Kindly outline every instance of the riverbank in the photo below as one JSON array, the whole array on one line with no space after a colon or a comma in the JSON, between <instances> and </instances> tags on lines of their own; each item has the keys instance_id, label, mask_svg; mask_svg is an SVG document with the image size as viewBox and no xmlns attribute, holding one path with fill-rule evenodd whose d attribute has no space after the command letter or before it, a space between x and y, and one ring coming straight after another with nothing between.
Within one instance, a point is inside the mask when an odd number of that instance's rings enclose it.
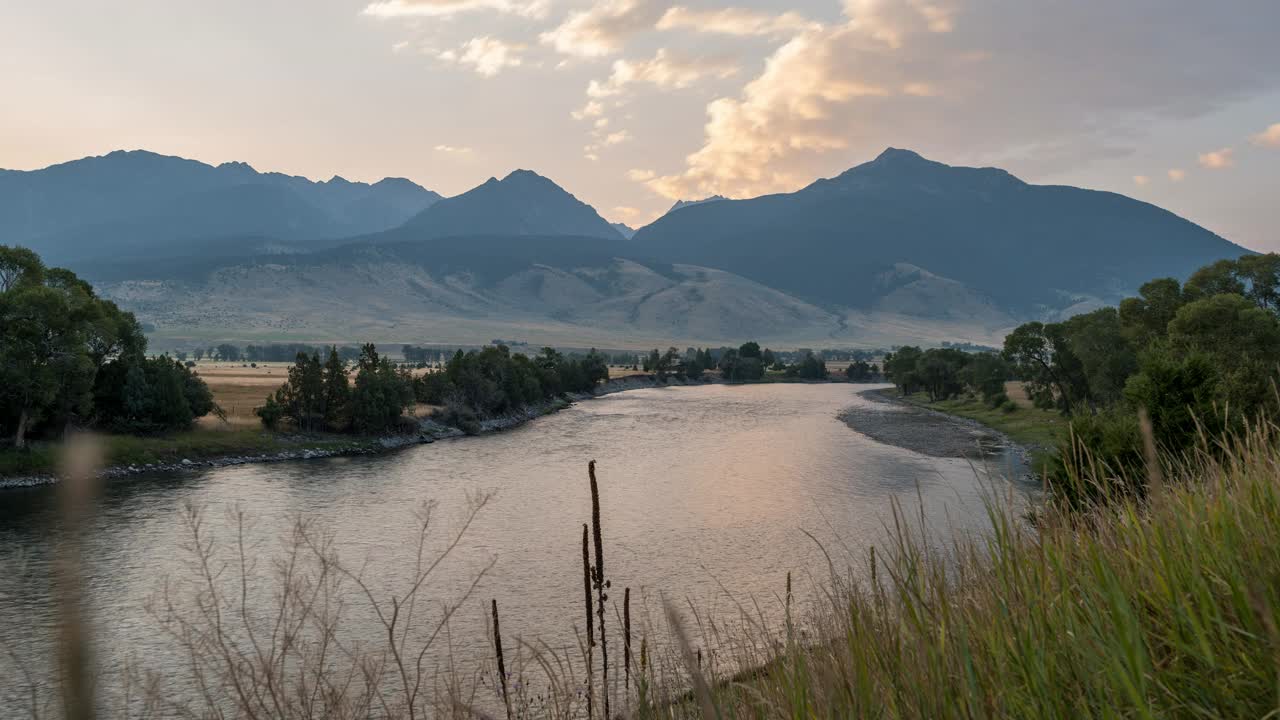
<instances>
[{"instance_id":1,"label":"riverbank","mask_svg":"<svg viewBox=\"0 0 1280 720\"><path fill-rule=\"evenodd\" d=\"M840 414L839 418L851 428L879 442L933 457L980 459L1020 447L1010 437L979 423L914 405L890 394L891 390L869 390L859 394L871 404L851 407Z\"/></svg>"},{"instance_id":2,"label":"riverbank","mask_svg":"<svg viewBox=\"0 0 1280 720\"><path fill-rule=\"evenodd\" d=\"M892 388L862 392L864 398L899 409L894 412L873 412L851 407L841 418L854 429L880 441L936 457L980 457L988 450L1013 450L1021 456L1033 475L1039 476L1050 461L1067 426L1066 421L1056 413L1022 405L1011 411L989 407L977 399L960 399L931 402L922 394L903 396Z\"/></svg>"},{"instance_id":3,"label":"riverbank","mask_svg":"<svg viewBox=\"0 0 1280 720\"><path fill-rule=\"evenodd\" d=\"M166 436L146 437L119 435L102 435L105 466L99 473L100 478L107 479L154 472L172 472L250 464L376 454L465 435L464 431L427 417L419 420L416 432L384 436L356 436L322 433L281 433L258 428L242 428L223 430L202 428ZM716 380L691 381L670 377L661 383L654 376L634 375L606 381L590 393L576 393L531 405L513 413L480 421L478 435L511 429L532 420L569 407L572 403L624 391L660 387L708 384ZM60 446L51 442L20 453L11 450L0 452L0 490L38 486L56 483Z\"/></svg>"}]
</instances>

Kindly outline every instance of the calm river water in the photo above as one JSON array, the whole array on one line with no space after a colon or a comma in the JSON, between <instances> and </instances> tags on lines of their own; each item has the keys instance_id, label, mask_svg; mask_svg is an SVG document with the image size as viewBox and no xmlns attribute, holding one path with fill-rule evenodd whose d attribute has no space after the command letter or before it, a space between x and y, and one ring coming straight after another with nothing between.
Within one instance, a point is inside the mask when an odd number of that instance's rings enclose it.
<instances>
[{"instance_id":1,"label":"calm river water","mask_svg":"<svg viewBox=\"0 0 1280 720\"><path fill-rule=\"evenodd\" d=\"M892 499L918 513L918 491L928 523L941 535L984 528L981 473L964 460L932 458L870 440L836 419L841 410L867 401L857 395L866 385L744 385L635 390L592 400L501 434L445 441L380 456L241 466L113 481L103 489L87 530L88 593L97 664L110 672L130 663L165 672L175 660L144 608L167 581L185 577L190 569L183 509L189 503L202 509L205 530L218 543L234 539L233 509L245 510L250 555L265 576L297 517L309 518L329 530L345 564L360 568L377 594L401 594L415 559L415 514L425 500L438 501L439 531L431 535L436 549L461 517L468 493L491 490L497 493L455 552L427 585L431 612L458 595L481 568L494 564L451 623L451 655L460 664L488 657L484 615L491 597L502 606L504 636L540 637L553 646L567 647L582 623L581 532L591 513L586 461L598 461L608 575L619 603L623 586L656 618L662 594L712 613L735 613L736 604L757 601L769 616L777 611L787 572L794 573L797 599L815 595L813 584L828 576L826 560L803 530L813 533L844 563L847 548L862 555L870 544L884 545ZM0 493L0 639L39 683L46 681L54 634L50 582L52 547L61 533L53 488ZM15 658L0 655L0 717L10 717L25 702ZM266 603L275 589L260 580L249 586L251 602ZM355 601L351 612L375 640L378 632Z\"/></svg>"}]
</instances>

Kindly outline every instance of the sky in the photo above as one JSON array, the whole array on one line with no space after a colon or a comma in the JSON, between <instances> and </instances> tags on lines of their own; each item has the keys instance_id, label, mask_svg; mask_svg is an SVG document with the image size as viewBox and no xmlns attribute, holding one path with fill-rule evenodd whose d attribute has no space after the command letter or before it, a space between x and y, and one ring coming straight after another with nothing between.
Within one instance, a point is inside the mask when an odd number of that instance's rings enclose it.
<instances>
[{"instance_id":1,"label":"sky","mask_svg":"<svg viewBox=\"0 0 1280 720\"><path fill-rule=\"evenodd\" d=\"M746 197L793 190L873 158L886 147L908 148L945 163L1002 167L1029 182L1076 185L1122 193L1169 209L1253 250L1280 250L1280 0L835 0L621 0L599 3L529 0L0 0L0 168L31 169L119 149L144 149L216 163L234 160L316 179L405 177L448 196L520 167L548 176L611 219L637 226L652 220L679 198Z\"/></svg>"}]
</instances>

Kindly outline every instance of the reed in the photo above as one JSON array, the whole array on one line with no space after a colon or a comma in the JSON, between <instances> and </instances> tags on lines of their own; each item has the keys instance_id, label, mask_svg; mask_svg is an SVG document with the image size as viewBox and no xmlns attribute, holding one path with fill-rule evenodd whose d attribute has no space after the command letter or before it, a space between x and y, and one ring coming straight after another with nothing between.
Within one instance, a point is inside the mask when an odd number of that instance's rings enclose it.
<instances>
[{"instance_id":1,"label":"reed","mask_svg":"<svg viewBox=\"0 0 1280 720\"><path fill-rule=\"evenodd\" d=\"M501 690L501 695L508 720L512 719L512 708L509 695L507 677L500 625L497 599L492 599L492 628L497 667L497 672Z\"/></svg>"},{"instance_id":2,"label":"reed","mask_svg":"<svg viewBox=\"0 0 1280 720\"><path fill-rule=\"evenodd\" d=\"M632 638L631 631L630 598L630 587L624 587L623 615L624 637L624 651L623 655L624 665L624 691L628 699L630 692L630 683L632 654L631 643Z\"/></svg>"}]
</instances>

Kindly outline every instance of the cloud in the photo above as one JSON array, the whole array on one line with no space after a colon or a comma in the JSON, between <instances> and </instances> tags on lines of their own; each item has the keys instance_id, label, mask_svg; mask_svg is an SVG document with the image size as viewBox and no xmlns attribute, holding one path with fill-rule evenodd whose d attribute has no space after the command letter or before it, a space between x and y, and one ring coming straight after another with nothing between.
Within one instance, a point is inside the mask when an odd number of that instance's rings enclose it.
<instances>
[{"instance_id":1,"label":"cloud","mask_svg":"<svg viewBox=\"0 0 1280 720\"><path fill-rule=\"evenodd\" d=\"M1234 166L1233 149L1228 147L1205 153L1200 154L1198 158L1200 166L1210 169L1225 169Z\"/></svg>"},{"instance_id":2,"label":"cloud","mask_svg":"<svg viewBox=\"0 0 1280 720\"><path fill-rule=\"evenodd\" d=\"M708 76L724 78L731 76L738 71L736 64L726 59L706 58L685 58L676 56L664 48L658 50L652 59L636 61L622 59L614 62L609 78L602 82L593 80L588 85L587 96L598 99L620 95L626 86L635 83L644 83L665 89L683 89Z\"/></svg>"},{"instance_id":3,"label":"cloud","mask_svg":"<svg viewBox=\"0 0 1280 720\"><path fill-rule=\"evenodd\" d=\"M1251 137L1251 142L1258 146L1272 148L1280 148L1280 123L1276 123L1271 125L1263 131Z\"/></svg>"},{"instance_id":4,"label":"cloud","mask_svg":"<svg viewBox=\"0 0 1280 720\"><path fill-rule=\"evenodd\" d=\"M450 154L468 154L472 152L472 148L464 146L453 146L445 144L439 144L434 147L434 151Z\"/></svg>"},{"instance_id":5,"label":"cloud","mask_svg":"<svg viewBox=\"0 0 1280 720\"><path fill-rule=\"evenodd\" d=\"M517 44L509 44L501 40L487 36L481 36L469 40L457 50L447 50L438 54L439 58L446 61L472 66L476 73L486 77L496 76L503 68L520 66L522 61L518 54L525 46Z\"/></svg>"},{"instance_id":6,"label":"cloud","mask_svg":"<svg viewBox=\"0 0 1280 720\"><path fill-rule=\"evenodd\" d=\"M895 49L900 48L906 36L923 29L935 33L947 33L953 30L952 16L954 12L949 5L923 0L845 0L844 7L850 27Z\"/></svg>"},{"instance_id":7,"label":"cloud","mask_svg":"<svg viewBox=\"0 0 1280 720\"><path fill-rule=\"evenodd\" d=\"M587 58L602 57L615 54L621 50L627 38L636 33L653 28L666 9L666 3L649 0L611 0L593 5L590 9L573 12L557 27L540 35L542 42L552 46L562 54Z\"/></svg>"},{"instance_id":8,"label":"cloud","mask_svg":"<svg viewBox=\"0 0 1280 720\"><path fill-rule=\"evenodd\" d=\"M797 189L814 177L837 173L889 146L910 147L952 163L1005 166L1030 179L1067 172L1098 160L1132 155L1151 123L1200 118L1244 97L1280 88L1280 75L1258 69L1280 66L1280 45L1262 29L1280 24L1280 4L1269 0L1244 0L1248 9L1224 15L1209 4L1187 0L1075 0L1069 3L1026 3L991 0L845 0L844 21L802 31L774 50L740 92L708 102L702 140L678 167L648 181L649 187L665 197L744 196ZM1229 48L1214 38L1233 37Z\"/></svg>"},{"instance_id":9,"label":"cloud","mask_svg":"<svg viewBox=\"0 0 1280 720\"><path fill-rule=\"evenodd\" d=\"M1180 182L1185 179L1187 174L1185 170L1179 169L1171 169L1167 171L1167 175L1170 180L1174 182Z\"/></svg>"},{"instance_id":10,"label":"cloud","mask_svg":"<svg viewBox=\"0 0 1280 720\"><path fill-rule=\"evenodd\" d=\"M648 169L632 169L627 172L627 178L636 182L646 182L657 176L655 171Z\"/></svg>"},{"instance_id":11,"label":"cloud","mask_svg":"<svg viewBox=\"0 0 1280 720\"><path fill-rule=\"evenodd\" d=\"M536 18L544 17L548 8L548 0L377 0L364 7L363 14L383 18L424 17L445 17L457 14L485 10Z\"/></svg>"},{"instance_id":12,"label":"cloud","mask_svg":"<svg viewBox=\"0 0 1280 720\"><path fill-rule=\"evenodd\" d=\"M1143 175L1134 175L1133 178L1134 183L1138 186L1145 186L1149 184L1150 180L1149 176Z\"/></svg>"},{"instance_id":13,"label":"cloud","mask_svg":"<svg viewBox=\"0 0 1280 720\"><path fill-rule=\"evenodd\" d=\"M836 34L804 33L785 44L769 58L762 74L747 84L740 99L719 98L708 105L705 146L687 157L687 170L681 175L655 178L649 182L650 188L669 199L714 194L744 195L793 188L797 181L796 175L781 170L774 161L794 154L820 152L847 147L847 135L823 121L828 120L830 107L857 97L888 95L886 88L832 71L839 59L840 43L832 41L848 30Z\"/></svg>"},{"instance_id":14,"label":"cloud","mask_svg":"<svg viewBox=\"0 0 1280 720\"><path fill-rule=\"evenodd\" d=\"M631 139L631 134L626 130L621 130L619 131L607 134L601 141L602 145L607 146L616 145Z\"/></svg>"},{"instance_id":15,"label":"cloud","mask_svg":"<svg viewBox=\"0 0 1280 720\"><path fill-rule=\"evenodd\" d=\"M938 90L933 86L927 83L915 82L911 82L902 86L901 92L905 95L920 97L933 97L939 94Z\"/></svg>"},{"instance_id":16,"label":"cloud","mask_svg":"<svg viewBox=\"0 0 1280 720\"><path fill-rule=\"evenodd\" d=\"M571 112L571 116L575 119L580 120L593 117L600 117L604 111L604 107L602 103L596 100L589 100L583 108Z\"/></svg>"},{"instance_id":17,"label":"cloud","mask_svg":"<svg viewBox=\"0 0 1280 720\"><path fill-rule=\"evenodd\" d=\"M682 6L675 6L666 10L656 24L658 30L686 29L704 33L714 33L741 36L769 36L783 34L791 34L807 30L819 29L821 25L797 13L789 11L776 15L743 8L693 9Z\"/></svg>"}]
</instances>

